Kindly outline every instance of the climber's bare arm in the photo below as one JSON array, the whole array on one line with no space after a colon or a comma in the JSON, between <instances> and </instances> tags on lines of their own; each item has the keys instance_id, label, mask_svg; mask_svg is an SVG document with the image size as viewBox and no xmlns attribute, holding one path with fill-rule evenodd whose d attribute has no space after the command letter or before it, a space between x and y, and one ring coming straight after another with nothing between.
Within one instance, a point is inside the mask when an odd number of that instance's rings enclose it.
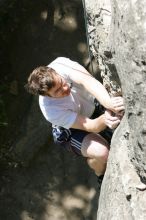
<instances>
[{"instance_id":1,"label":"climber's bare arm","mask_svg":"<svg viewBox=\"0 0 146 220\"><path fill-rule=\"evenodd\" d=\"M106 112L97 118L93 119L88 118L84 116L78 115L76 119L76 120L72 126L72 128L83 130L90 132L96 132L98 133L102 131L108 126L108 127L113 129L113 128L117 127L117 126L120 122L119 118L116 116L112 116L112 112L110 111L104 111Z\"/></svg>"},{"instance_id":2,"label":"climber's bare arm","mask_svg":"<svg viewBox=\"0 0 146 220\"><path fill-rule=\"evenodd\" d=\"M84 67L77 63L74 64L77 66L75 66L79 71L75 74L74 70L72 70L73 72L72 76L72 80L77 83L83 85L86 89L88 91L102 104L105 108L110 110L116 113L120 111L124 110L124 106L123 99L122 97L113 97L111 98L108 93L104 86L89 73Z\"/></svg>"}]
</instances>

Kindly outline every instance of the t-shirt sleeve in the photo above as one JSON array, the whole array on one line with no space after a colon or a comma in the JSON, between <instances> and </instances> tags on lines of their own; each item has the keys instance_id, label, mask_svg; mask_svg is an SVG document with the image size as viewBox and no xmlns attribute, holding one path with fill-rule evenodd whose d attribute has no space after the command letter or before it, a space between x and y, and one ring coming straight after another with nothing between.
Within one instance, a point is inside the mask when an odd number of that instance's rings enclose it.
<instances>
[{"instance_id":1,"label":"t-shirt sleeve","mask_svg":"<svg viewBox=\"0 0 146 220\"><path fill-rule=\"evenodd\" d=\"M71 127L74 123L76 119L77 115L77 113L69 110L63 111L64 110L50 109L50 107L48 107L49 109L49 111L47 111L47 107L42 106L40 107L43 114L47 121L48 121L54 125L62 126L63 127L68 129L71 128Z\"/></svg>"}]
</instances>

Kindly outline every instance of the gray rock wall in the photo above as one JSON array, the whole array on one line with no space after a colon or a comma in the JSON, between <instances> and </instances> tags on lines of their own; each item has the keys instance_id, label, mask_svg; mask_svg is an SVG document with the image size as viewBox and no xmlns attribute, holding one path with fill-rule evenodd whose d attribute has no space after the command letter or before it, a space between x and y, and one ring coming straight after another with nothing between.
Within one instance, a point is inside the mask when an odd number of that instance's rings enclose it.
<instances>
[{"instance_id":1,"label":"gray rock wall","mask_svg":"<svg viewBox=\"0 0 146 220\"><path fill-rule=\"evenodd\" d=\"M90 48L101 70L101 74L105 87L107 88L111 95L123 94L126 109L124 117L120 125L116 130L111 145L111 149L106 172L101 191L99 203L99 207L97 217L98 220L111 220L124 219L129 220L146 219L146 120L146 63L146 4L145 0L137 1L139 0L117 0L102 0L98 1L92 0L86 0L86 9L88 16L88 32L90 39Z\"/></svg>"}]
</instances>

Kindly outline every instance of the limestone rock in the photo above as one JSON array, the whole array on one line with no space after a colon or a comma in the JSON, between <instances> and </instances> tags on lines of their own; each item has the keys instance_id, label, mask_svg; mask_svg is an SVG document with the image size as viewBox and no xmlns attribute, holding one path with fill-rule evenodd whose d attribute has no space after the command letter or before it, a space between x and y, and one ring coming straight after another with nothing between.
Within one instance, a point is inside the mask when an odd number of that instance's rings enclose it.
<instances>
[{"instance_id":1,"label":"limestone rock","mask_svg":"<svg viewBox=\"0 0 146 220\"><path fill-rule=\"evenodd\" d=\"M111 7L110 0L101 0L103 1L97 0L98 1L93 0L89 1L87 0L85 1L86 5L87 17L87 21L89 40L90 50L93 55L96 59L101 71L101 76L103 80L104 85L112 96L115 96L121 94L121 86L119 78L117 72L112 53L110 49L110 36L111 14Z\"/></svg>"},{"instance_id":2,"label":"limestone rock","mask_svg":"<svg viewBox=\"0 0 146 220\"><path fill-rule=\"evenodd\" d=\"M120 125L115 132L112 141L110 154L106 172L101 191L99 203L99 207L97 217L98 220L115 220L120 219L129 220L146 219L146 150L145 146L146 140L146 124L145 120L146 116L146 46L146 2L143 0L139 1L135 0L128 1L124 0L112 0L104 1L86 0L86 9L88 13L88 30L90 38L90 49L95 57L100 68L104 83L111 95L116 95L122 92L125 102L125 106L126 108L124 117Z\"/></svg>"}]
</instances>

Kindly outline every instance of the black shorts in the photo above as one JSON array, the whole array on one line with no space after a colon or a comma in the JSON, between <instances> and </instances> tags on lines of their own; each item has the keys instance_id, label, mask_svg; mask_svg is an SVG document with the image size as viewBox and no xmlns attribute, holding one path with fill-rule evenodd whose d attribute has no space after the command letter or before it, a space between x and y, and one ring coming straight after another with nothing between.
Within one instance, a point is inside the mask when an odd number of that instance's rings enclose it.
<instances>
[{"instance_id":1,"label":"black shorts","mask_svg":"<svg viewBox=\"0 0 146 220\"><path fill-rule=\"evenodd\" d=\"M83 130L82 130L70 128L71 129L66 129L62 127L58 126L54 126L52 130L54 141L57 145L58 144L68 150L73 152L78 155L82 155L81 152L81 147L84 137L91 133ZM105 112L104 108L96 101L95 104L95 110L91 117L89 118L93 119L98 117ZM101 136L107 140L109 144L110 144L112 136L113 133L111 129L108 128L98 134L102 135Z\"/></svg>"},{"instance_id":2,"label":"black shorts","mask_svg":"<svg viewBox=\"0 0 146 220\"><path fill-rule=\"evenodd\" d=\"M81 155L82 155L81 152L81 148L82 142L85 136L91 133L83 130L75 129L70 128L72 129L70 129L71 133L71 137L70 142L72 149L76 154ZM98 134L102 135L101 136L107 140L109 144L110 144L113 132L111 131L113 130L106 128L108 129L106 129Z\"/></svg>"}]
</instances>

